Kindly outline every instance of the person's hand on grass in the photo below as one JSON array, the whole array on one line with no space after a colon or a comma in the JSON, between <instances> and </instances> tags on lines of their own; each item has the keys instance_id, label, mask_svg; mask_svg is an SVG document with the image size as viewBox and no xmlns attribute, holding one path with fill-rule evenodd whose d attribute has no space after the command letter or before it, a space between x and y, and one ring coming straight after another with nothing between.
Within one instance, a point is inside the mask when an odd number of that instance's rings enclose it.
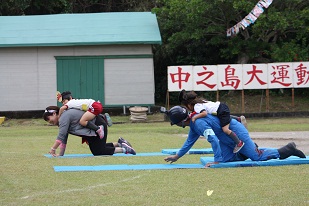
<instances>
[{"instance_id":1,"label":"person's hand on grass","mask_svg":"<svg viewBox=\"0 0 309 206\"><path fill-rule=\"evenodd\" d=\"M54 157L55 157L59 156L54 152L56 151L52 149L48 152Z\"/></svg>"},{"instance_id":2,"label":"person's hand on grass","mask_svg":"<svg viewBox=\"0 0 309 206\"><path fill-rule=\"evenodd\" d=\"M209 162L204 166L207 168L208 168L212 165L219 164L219 162Z\"/></svg>"},{"instance_id":3,"label":"person's hand on grass","mask_svg":"<svg viewBox=\"0 0 309 206\"><path fill-rule=\"evenodd\" d=\"M178 155L171 155L173 156L169 156L163 159L166 160L164 161L172 163L177 161L179 159Z\"/></svg>"}]
</instances>

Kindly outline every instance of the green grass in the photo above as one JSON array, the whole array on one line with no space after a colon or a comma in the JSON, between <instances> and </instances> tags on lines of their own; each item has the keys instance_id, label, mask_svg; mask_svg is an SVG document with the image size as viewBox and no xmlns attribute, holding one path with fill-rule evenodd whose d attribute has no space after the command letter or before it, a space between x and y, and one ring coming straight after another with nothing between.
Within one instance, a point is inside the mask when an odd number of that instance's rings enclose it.
<instances>
[{"instance_id":1,"label":"green grass","mask_svg":"<svg viewBox=\"0 0 309 206\"><path fill-rule=\"evenodd\" d=\"M42 120L30 119L32 120L8 120L0 128L0 158L1 162L0 177L0 205L114 205L134 206L139 205L232 205L309 205L309 165L290 166L217 169L190 169L168 170L122 171L72 172L54 172L53 165L93 165L116 164L164 164L164 156L144 157L102 157L80 158L48 158L44 157L53 143L57 134L57 127L48 125ZM108 141L116 141L120 135L129 140L134 146L138 152L158 152L165 148L180 148L185 140L188 128L183 129L175 126L171 127L168 122L150 122L160 120L162 116L156 115L148 117L148 123L131 123L126 116L112 117L114 122L127 122L123 124L115 124L109 128ZM309 118L287 118L285 119L249 119L249 131L282 131L309 131ZM88 146L81 144L81 138L74 136L70 136L68 142L66 153L89 153ZM200 155L186 155L177 162L180 163L199 163ZM210 148L209 143L201 137L193 148ZM214 190L212 196L207 196L207 190Z\"/></svg>"},{"instance_id":2,"label":"green grass","mask_svg":"<svg viewBox=\"0 0 309 206\"><path fill-rule=\"evenodd\" d=\"M248 124L248 128L249 132L266 132L287 131L309 131L309 118L294 118L288 117L290 118L274 118L254 119L247 118Z\"/></svg>"}]
</instances>

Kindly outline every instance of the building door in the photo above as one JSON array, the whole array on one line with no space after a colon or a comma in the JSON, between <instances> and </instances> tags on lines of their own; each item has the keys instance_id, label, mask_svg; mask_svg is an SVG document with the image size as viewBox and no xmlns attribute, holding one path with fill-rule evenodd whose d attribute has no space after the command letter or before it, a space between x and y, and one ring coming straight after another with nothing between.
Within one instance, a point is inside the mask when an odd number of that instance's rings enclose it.
<instances>
[{"instance_id":1,"label":"building door","mask_svg":"<svg viewBox=\"0 0 309 206\"><path fill-rule=\"evenodd\" d=\"M56 57L57 65L57 90L61 92L66 91L71 91L74 98L81 99L90 99L99 100L104 105L104 61L103 57Z\"/></svg>"}]
</instances>

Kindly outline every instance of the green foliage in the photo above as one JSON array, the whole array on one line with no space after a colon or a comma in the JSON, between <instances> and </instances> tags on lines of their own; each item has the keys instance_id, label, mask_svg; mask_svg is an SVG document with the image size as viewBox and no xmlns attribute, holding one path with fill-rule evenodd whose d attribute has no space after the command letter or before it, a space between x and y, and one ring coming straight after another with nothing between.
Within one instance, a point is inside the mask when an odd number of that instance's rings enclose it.
<instances>
[{"instance_id":1,"label":"green foliage","mask_svg":"<svg viewBox=\"0 0 309 206\"><path fill-rule=\"evenodd\" d=\"M205 37L204 26L206 23L205 17L203 16L205 8L205 4L200 0L188 1L183 0L181 1L177 0L173 0L169 1L164 0L158 2L161 4L167 5L162 7L153 9L153 10L157 15L159 22L163 43L162 47L160 51L164 52L162 56L164 58L170 58L174 62L178 64L195 64L199 63L200 59L204 59L203 57L203 53L205 45ZM158 60L161 61L162 59Z\"/></svg>"},{"instance_id":2,"label":"green foliage","mask_svg":"<svg viewBox=\"0 0 309 206\"><path fill-rule=\"evenodd\" d=\"M24 13L23 11L27 8L28 8L31 2L31 0L16 0L12 1L6 0L2 0L0 6L0 16L4 16L19 15L23 15Z\"/></svg>"},{"instance_id":3,"label":"green foliage","mask_svg":"<svg viewBox=\"0 0 309 206\"><path fill-rule=\"evenodd\" d=\"M248 14L252 10L256 3L254 0L246 1L208 1L196 0L192 1L178 0L161 0L159 6L153 10L158 16L164 44L162 46L165 52L166 58L172 57L173 64L202 64L220 64L225 62L212 56L218 56L232 60L238 57L240 54L245 53L249 56L249 62L253 62L262 57L277 61L278 54L273 56L270 55L270 43L275 45L284 43L292 40L286 36L297 37L296 45L301 43L297 40L308 38L308 31L305 26L308 21L308 8L309 4L298 0L278 2L274 1L272 5L259 17L255 24L250 26L234 38L226 38L226 29L234 25ZM206 53L208 58L197 58L195 51L201 56ZM200 47L206 47L207 49L201 51ZM207 60L213 58L214 62ZM216 51L216 47L221 49Z\"/></svg>"},{"instance_id":4,"label":"green foliage","mask_svg":"<svg viewBox=\"0 0 309 206\"><path fill-rule=\"evenodd\" d=\"M38 15L47 14L70 13L85 13L108 12L112 12L135 11L151 11L149 10L155 6L155 2L151 0L124 0L120 1L108 0L81 0L77 1L69 0L16 0L2 0L0 6L0 15Z\"/></svg>"},{"instance_id":5,"label":"green foliage","mask_svg":"<svg viewBox=\"0 0 309 206\"><path fill-rule=\"evenodd\" d=\"M292 40L289 42L282 43L282 45L274 44L271 49L272 53L271 54L272 58L277 60L277 62L292 62L297 61L295 62L304 61L308 61L309 59L309 45L307 41L309 41L309 39L306 39L304 37L300 43L296 43L296 41Z\"/></svg>"}]
</instances>

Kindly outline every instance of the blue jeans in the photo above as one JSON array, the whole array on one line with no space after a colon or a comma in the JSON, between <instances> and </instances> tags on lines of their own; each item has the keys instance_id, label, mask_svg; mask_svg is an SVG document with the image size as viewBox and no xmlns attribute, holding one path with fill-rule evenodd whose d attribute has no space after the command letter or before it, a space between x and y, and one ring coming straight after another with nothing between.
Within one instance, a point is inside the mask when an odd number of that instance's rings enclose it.
<instances>
[{"instance_id":1,"label":"blue jeans","mask_svg":"<svg viewBox=\"0 0 309 206\"><path fill-rule=\"evenodd\" d=\"M254 143L251 139L246 139L245 144L238 154L233 153L233 151L234 147L229 146L225 144L220 144L221 149L222 153L223 162L242 161L246 159L245 156L253 161L265 161L271 159L276 159L280 157L280 156L277 149L268 148L258 149L257 149L255 144Z\"/></svg>"}]
</instances>

